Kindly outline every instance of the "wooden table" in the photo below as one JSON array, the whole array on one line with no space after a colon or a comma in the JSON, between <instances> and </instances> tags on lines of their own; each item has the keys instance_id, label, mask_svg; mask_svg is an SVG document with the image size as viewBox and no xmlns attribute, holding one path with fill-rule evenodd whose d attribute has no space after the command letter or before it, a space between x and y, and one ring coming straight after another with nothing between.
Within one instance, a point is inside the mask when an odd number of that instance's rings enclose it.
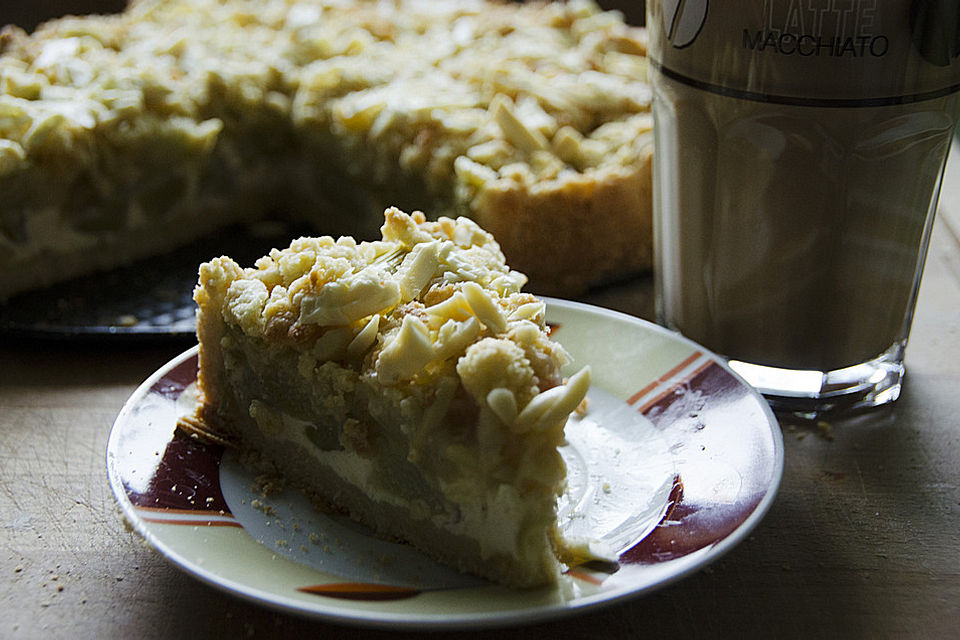
<instances>
[{"instance_id":1,"label":"wooden table","mask_svg":"<svg viewBox=\"0 0 960 640\"><path fill-rule=\"evenodd\" d=\"M457 637L536 638L730 637L867 638L887 637L960 638L960 261L960 150L955 148L934 234L908 355L908 373L902 397L895 406L850 419L831 421L826 430L782 419L786 459L782 488L768 515L742 544L707 569L643 598L556 623L487 632L471 632ZM108 432L123 403L142 380L190 344L186 343L68 344L0 339L0 638L246 638L250 637L391 638L413 635L330 625L274 612L205 586L166 561L126 527L107 483L104 458ZM585 300L651 318L651 282L643 280L588 296Z\"/></svg>"}]
</instances>

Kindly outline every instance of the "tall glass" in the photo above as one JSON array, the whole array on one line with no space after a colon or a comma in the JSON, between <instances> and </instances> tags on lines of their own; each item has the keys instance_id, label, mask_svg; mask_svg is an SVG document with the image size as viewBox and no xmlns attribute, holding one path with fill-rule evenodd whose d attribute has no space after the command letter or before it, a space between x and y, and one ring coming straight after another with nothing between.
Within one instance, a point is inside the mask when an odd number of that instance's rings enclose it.
<instances>
[{"instance_id":1,"label":"tall glass","mask_svg":"<svg viewBox=\"0 0 960 640\"><path fill-rule=\"evenodd\" d=\"M775 407L810 413L888 403L899 397L905 350L946 160L960 105L960 3L952 0L777 0L647 0L655 119L654 212L657 313L660 321L729 359L730 366L765 394Z\"/></svg>"}]
</instances>

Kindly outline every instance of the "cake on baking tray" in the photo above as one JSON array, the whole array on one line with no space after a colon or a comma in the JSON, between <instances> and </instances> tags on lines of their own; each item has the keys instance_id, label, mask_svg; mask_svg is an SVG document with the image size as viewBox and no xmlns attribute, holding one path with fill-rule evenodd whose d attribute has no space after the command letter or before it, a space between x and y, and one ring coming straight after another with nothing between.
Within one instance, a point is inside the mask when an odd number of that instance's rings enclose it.
<instances>
[{"instance_id":1,"label":"cake on baking tray","mask_svg":"<svg viewBox=\"0 0 960 640\"><path fill-rule=\"evenodd\" d=\"M406 540L432 556L459 569L519 588L556 583L562 564L577 552L558 535L557 500L565 485L565 465L558 450L568 416L584 401L591 372L585 367L565 380L560 369L569 364L566 352L545 332L545 304L521 289L526 277L508 268L495 239L470 219L441 217L435 222L391 208L386 212L381 240L359 243L348 237L300 238L243 269L227 256L202 264L195 296L198 306L200 403L193 428L239 446L257 466L276 472L323 503L344 511L384 535Z\"/></svg>"},{"instance_id":2,"label":"cake on baking tray","mask_svg":"<svg viewBox=\"0 0 960 640\"><path fill-rule=\"evenodd\" d=\"M527 274L535 291L572 293L591 283L650 267L650 159L652 144L644 33L588 2L520 3L397 0L393 2L302 0L135 0L122 15L57 19L28 34L8 26L0 40L0 299L71 276L161 252L229 223L279 215L309 222L320 233L374 239L382 210L392 205L455 217L467 215L496 236L510 263Z\"/></svg>"}]
</instances>

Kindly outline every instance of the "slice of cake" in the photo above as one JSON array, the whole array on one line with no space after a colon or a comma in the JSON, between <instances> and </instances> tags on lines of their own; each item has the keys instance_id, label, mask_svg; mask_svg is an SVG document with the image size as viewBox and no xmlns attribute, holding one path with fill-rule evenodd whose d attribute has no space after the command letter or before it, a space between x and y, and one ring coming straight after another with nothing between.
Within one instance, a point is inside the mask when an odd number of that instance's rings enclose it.
<instances>
[{"instance_id":1,"label":"slice of cake","mask_svg":"<svg viewBox=\"0 0 960 640\"><path fill-rule=\"evenodd\" d=\"M394 205L452 217L469 216L496 236L511 265L527 274L535 291L571 294L593 283L648 268L651 262L651 182L652 124L644 32L588 2L398 1L270 0L136 0L122 15L56 19L29 35L13 27L0 34L0 300L25 290L170 249L227 224L266 217L303 219L319 233L374 240L384 207Z\"/></svg>"},{"instance_id":2,"label":"slice of cake","mask_svg":"<svg viewBox=\"0 0 960 640\"><path fill-rule=\"evenodd\" d=\"M544 303L521 290L526 276L509 269L495 239L467 217L427 222L423 214L388 209L380 241L358 243L350 237L300 238L244 269L225 256L201 265L197 290L201 404L197 416L207 429L240 447L322 502L344 511L381 534L405 540L458 569L521 588L555 583L565 549L557 527L557 500L565 485L565 465L558 450L569 414L583 401L590 381L587 367L565 381L560 370L569 360L561 346L547 338Z\"/></svg>"}]
</instances>

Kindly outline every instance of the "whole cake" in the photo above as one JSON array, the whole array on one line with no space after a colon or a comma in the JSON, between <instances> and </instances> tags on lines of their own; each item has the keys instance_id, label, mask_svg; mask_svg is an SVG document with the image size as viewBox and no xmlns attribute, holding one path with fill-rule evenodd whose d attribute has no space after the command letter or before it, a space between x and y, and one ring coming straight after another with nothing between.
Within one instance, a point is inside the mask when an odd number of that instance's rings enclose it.
<instances>
[{"instance_id":1,"label":"whole cake","mask_svg":"<svg viewBox=\"0 0 960 640\"><path fill-rule=\"evenodd\" d=\"M278 216L308 221L318 233L375 239L381 211L390 205L473 219L496 236L512 265L528 274L536 291L572 293L590 284L649 267L651 250L650 191L651 122L644 32L590 3L502 3L482 1L188 0L138 0L120 15L56 19L30 34L7 26L0 38L0 300L21 291L166 250L229 223Z\"/></svg>"},{"instance_id":2,"label":"whole cake","mask_svg":"<svg viewBox=\"0 0 960 640\"><path fill-rule=\"evenodd\" d=\"M192 427L238 445L255 465L275 471L322 502L344 511L382 534L408 541L449 565L513 586L530 587L555 583L563 561L577 554L558 534L557 500L565 485L565 466L559 451L568 415L582 403L589 385L589 367L564 380L560 368L569 364L565 350L546 335L544 302L521 290L526 277L508 268L495 240L472 220L441 217L435 222L391 208L386 213L381 240L359 243L348 237L301 238L244 269L225 256L201 265L197 290L200 406Z\"/></svg>"}]
</instances>

